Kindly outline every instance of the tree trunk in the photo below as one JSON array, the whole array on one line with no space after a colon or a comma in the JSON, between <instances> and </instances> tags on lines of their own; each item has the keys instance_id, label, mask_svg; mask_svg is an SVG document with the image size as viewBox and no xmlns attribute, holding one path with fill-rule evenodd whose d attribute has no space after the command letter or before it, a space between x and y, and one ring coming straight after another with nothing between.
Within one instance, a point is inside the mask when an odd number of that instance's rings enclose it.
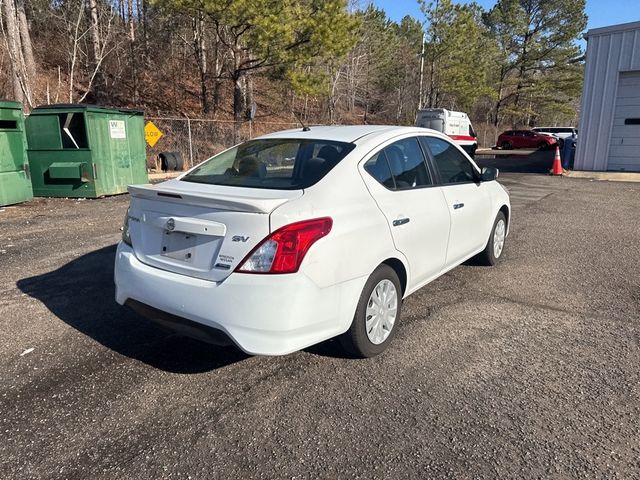
<instances>
[{"instance_id":1,"label":"tree trunk","mask_svg":"<svg viewBox=\"0 0 640 480\"><path fill-rule=\"evenodd\" d=\"M137 66L136 54L135 49L135 28L133 10L133 0L127 0L127 8L129 32L129 36L131 59L132 78L133 86L133 97L134 103L138 101L139 92L138 91Z\"/></svg>"},{"instance_id":2,"label":"tree trunk","mask_svg":"<svg viewBox=\"0 0 640 480\"><path fill-rule=\"evenodd\" d=\"M18 27L20 34L21 46L26 72L28 89L33 95L33 86L36 80L36 65L34 57L31 38L25 8L24 0L17 0L16 3L17 11Z\"/></svg>"},{"instance_id":3,"label":"tree trunk","mask_svg":"<svg viewBox=\"0 0 640 480\"><path fill-rule=\"evenodd\" d=\"M93 92L96 99L100 97L104 89L104 80L101 73L101 45L99 27L99 23L97 5L97 0L87 0L86 6L89 19L90 27L91 55L91 67L96 73L93 82Z\"/></svg>"},{"instance_id":4,"label":"tree trunk","mask_svg":"<svg viewBox=\"0 0 640 480\"><path fill-rule=\"evenodd\" d=\"M20 34L18 26L16 11L14 0L2 0L2 19L4 26L4 38L8 54L11 67L11 74L14 99L20 102L24 102L27 96L26 93L25 70L22 52Z\"/></svg>"},{"instance_id":5,"label":"tree trunk","mask_svg":"<svg viewBox=\"0 0 640 480\"><path fill-rule=\"evenodd\" d=\"M208 65L207 48L204 15L202 11L198 13L198 17L194 21L194 46L196 53L197 61L200 77L201 103L202 109L205 114L209 112L209 107L207 83L208 71Z\"/></svg>"}]
</instances>

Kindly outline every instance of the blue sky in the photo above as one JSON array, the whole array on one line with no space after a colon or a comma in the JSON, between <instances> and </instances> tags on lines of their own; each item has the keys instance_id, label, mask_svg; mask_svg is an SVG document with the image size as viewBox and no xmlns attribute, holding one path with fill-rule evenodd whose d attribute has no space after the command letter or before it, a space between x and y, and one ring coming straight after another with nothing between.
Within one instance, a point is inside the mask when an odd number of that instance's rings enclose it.
<instances>
[{"instance_id":1,"label":"blue sky","mask_svg":"<svg viewBox=\"0 0 640 480\"><path fill-rule=\"evenodd\" d=\"M586 0L586 9L588 17L588 29L629 22L640 21L640 0ZM374 0L374 4L385 10L388 16L396 22L406 15L411 15L420 20L424 20L417 0ZM490 8L497 2L494 0L475 0L486 9ZM464 0L457 0L461 3L469 3Z\"/></svg>"}]
</instances>

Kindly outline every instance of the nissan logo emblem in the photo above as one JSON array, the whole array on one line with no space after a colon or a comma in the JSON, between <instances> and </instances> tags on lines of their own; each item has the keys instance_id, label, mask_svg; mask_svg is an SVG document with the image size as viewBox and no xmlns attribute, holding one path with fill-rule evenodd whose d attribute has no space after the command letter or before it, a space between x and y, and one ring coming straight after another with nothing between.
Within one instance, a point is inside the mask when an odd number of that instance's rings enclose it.
<instances>
[{"instance_id":1,"label":"nissan logo emblem","mask_svg":"<svg viewBox=\"0 0 640 480\"><path fill-rule=\"evenodd\" d=\"M169 231L173 231L175 228L175 220L172 218L170 218L166 223L166 229Z\"/></svg>"}]
</instances>

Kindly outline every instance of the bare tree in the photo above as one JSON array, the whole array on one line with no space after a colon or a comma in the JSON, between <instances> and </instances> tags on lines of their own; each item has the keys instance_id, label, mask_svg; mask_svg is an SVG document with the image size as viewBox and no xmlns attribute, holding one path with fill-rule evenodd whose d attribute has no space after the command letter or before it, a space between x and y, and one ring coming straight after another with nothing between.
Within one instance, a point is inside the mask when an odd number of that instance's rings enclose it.
<instances>
[{"instance_id":1,"label":"bare tree","mask_svg":"<svg viewBox=\"0 0 640 480\"><path fill-rule=\"evenodd\" d=\"M33 89L33 85L36 79L36 65L34 57L32 43L25 8L25 4L24 0L16 0L16 10L23 57L25 62L26 72Z\"/></svg>"},{"instance_id":2,"label":"bare tree","mask_svg":"<svg viewBox=\"0 0 640 480\"><path fill-rule=\"evenodd\" d=\"M102 75L100 71L100 65L102 62L102 53L103 49L101 45L98 10L97 0L86 0L87 13L90 21L90 28L92 52L92 66L94 71L93 80L94 96L99 97L104 88L104 83Z\"/></svg>"},{"instance_id":3,"label":"bare tree","mask_svg":"<svg viewBox=\"0 0 640 480\"><path fill-rule=\"evenodd\" d=\"M15 0L2 0L2 15L0 15L0 27L10 62L14 97L17 101L26 102L29 107L34 107L34 102L32 91L32 84L35 80L35 64L27 22L24 13L24 4L20 1L20 5L17 5Z\"/></svg>"},{"instance_id":4,"label":"bare tree","mask_svg":"<svg viewBox=\"0 0 640 480\"><path fill-rule=\"evenodd\" d=\"M136 45L135 24L133 10L133 4L134 0L127 0L128 25L131 69L133 86L133 98L134 102L137 102L139 96L138 85L138 67L136 55Z\"/></svg>"}]
</instances>

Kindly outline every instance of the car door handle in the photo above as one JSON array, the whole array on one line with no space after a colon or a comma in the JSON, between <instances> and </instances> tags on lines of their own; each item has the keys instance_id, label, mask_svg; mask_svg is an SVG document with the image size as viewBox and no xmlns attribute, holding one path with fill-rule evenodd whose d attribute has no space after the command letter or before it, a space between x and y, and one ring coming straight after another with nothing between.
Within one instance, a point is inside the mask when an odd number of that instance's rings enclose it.
<instances>
[{"instance_id":1,"label":"car door handle","mask_svg":"<svg viewBox=\"0 0 640 480\"><path fill-rule=\"evenodd\" d=\"M454 203L453 205L453 209L456 210L464 207L464 203Z\"/></svg>"},{"instance_id":2,"label":"car door handle","mask_svg":"<svg viewBox=\"0 0 640 480\"><path fill-rule=\"evenodd\" d=\"M409 223L410 219L408 218L399 218L401 219L397 219L392 222L393 226L398 226L403 225Z\"/></svg>"}]
</instances>

